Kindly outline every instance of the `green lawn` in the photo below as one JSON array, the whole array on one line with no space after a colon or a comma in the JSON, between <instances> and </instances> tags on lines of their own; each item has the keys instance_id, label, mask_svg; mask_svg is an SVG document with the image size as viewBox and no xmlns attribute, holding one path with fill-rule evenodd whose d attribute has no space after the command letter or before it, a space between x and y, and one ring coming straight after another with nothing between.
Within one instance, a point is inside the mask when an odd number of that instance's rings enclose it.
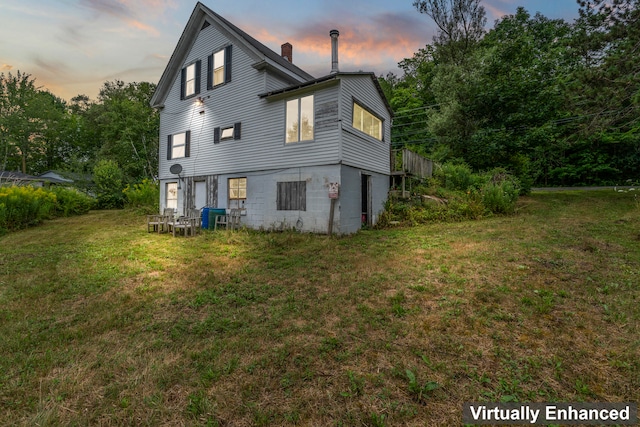
<instances>
[{"instance_id":1,"label":"green lawn","mask_svg":"<svg viewBox=\"0 0 640 427\"><path fill-rule=\"evenodd\" d=\"M464 401L639 401L640 381L640 206L633 193L595 191L539 193L521 199L516 215L463 223L435 223L427 226L363 232L344 238L289 233L207 232L189 239L146 233L145 219L130 212L104 211L55 221L0 237L0 425L48 426L71 425L293 425L394 426L459 425Z\"/></svg>"}]
</instances>

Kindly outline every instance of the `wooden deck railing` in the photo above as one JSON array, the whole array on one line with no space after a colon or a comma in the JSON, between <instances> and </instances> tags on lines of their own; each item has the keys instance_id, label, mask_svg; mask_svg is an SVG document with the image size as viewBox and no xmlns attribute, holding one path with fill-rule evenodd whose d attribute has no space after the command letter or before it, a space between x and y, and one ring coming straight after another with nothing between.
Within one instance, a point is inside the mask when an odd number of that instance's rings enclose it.
<instances>
[{"instance_id":1,"label":"wooden deck railing","mask_svg":"<svg viewBox=\"0 0 640 427\"><path fill-rule=\"evenodd\" d=\"M433 162L429 159L423 157L405 148L406 149L391 150L391 171L392 175L412 175L422 178L431 177L433 170Z\"/></svg>"}]
</instances>

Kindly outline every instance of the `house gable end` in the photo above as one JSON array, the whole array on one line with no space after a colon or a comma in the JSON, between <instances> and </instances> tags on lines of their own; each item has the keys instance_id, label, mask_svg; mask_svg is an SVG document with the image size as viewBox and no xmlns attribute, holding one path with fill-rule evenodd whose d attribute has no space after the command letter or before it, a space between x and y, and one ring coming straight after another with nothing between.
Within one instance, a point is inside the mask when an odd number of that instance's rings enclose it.
<instances>
[{"instance_id":1,"label":"house gable end","mask_svg":"<svg viewBox=\"0 0 640 427\"><path fill-rule=\"evenodd\" d=\"M179 76L185 61L201 30L211 25L215 25L233 44L246 51L255 61L254 68L260 69L260 64L269 64L265 68L268 72L272 72L294 83L313 79L313 77L296 66L290 63L234 25L199 2L194 9L171 57L161 77L150 103L152 107L158 108L163 106L174 82Z\"/></svg>"}]
</instances>

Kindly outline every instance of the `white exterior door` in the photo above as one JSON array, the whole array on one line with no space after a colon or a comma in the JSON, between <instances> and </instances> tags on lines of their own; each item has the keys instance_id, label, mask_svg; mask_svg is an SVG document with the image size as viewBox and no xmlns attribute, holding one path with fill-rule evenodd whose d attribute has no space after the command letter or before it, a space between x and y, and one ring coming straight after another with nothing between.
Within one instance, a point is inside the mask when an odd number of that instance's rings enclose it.
<instances>
[{"instance_id":1,"label":"white exterior door","mask_svg":"<svg viewBox=\"0 0 640 427\"><path fill-rule=\"evenodd\" d=\"M206 206L206 181L195 181L195 209L201 209Z\"/></svg>"}]
</instances>

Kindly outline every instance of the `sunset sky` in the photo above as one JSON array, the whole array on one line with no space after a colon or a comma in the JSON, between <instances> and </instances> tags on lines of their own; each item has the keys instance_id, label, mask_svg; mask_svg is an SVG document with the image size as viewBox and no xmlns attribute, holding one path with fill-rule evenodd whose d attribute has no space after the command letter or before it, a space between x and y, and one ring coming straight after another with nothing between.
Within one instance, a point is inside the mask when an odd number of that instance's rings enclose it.
<instances>
[{"instance_id":1,"label":"sunset sky","mask_svg":"<svg viewBox=\"0 0 640 427\"><path fill-rule=\"evenodd\" d=\"M26 72L36 79L36 84L67 100L78 94L85 94L94 100L104 82L118 79L126 82L145 81L157 83L196 4L193 0L0 0L0 73ZM413 0L323 0L319 1L289 0L204 0L204 4L278 53L283 42L293 44L293 62L317 78L329 73L331 67L329 31L334 28L340 30L340 71L372 71L380 75L391 71L399 74L397 63L432 41L435 31L432 21L412 6ZM578 16L576 0L482 0L488 16L487 26L491 29L495 20L506 14L513 14L519 5L533 14L538 11L550 18L561 18L571 22Z\"/></svg>"}]
</instances>

